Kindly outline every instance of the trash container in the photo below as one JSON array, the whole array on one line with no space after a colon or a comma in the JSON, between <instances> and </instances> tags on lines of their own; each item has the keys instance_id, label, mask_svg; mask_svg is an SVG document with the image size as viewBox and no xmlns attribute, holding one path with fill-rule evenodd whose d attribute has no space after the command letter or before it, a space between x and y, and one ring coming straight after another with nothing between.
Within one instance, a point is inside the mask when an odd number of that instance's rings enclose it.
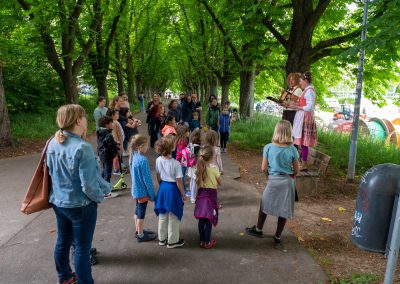
<instances>
[{"instance_id":1,"label":"trash container","mask_svg":"<svg viewBox=\"0 0 400 284\"><path fill-rule=\"evenodd\" d=\"M385 253L387 244L389 245L388 237L391 229L391 224L392 214L395 214L394 206L396 197L400 192L400 166L395 164L381 164L369 169L362 177L359 184L356 206L353 223L351 237L352 242L358 247L365 250L375 252Z\"/></svg>"}]
</instances>

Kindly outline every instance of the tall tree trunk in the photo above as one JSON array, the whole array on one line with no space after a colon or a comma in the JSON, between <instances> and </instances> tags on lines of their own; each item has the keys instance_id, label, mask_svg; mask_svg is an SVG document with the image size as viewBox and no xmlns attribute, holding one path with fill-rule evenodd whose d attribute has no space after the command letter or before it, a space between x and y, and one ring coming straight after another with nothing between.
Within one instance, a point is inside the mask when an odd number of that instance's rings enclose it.
<instances>
[{"instance_id":1,"label":"tall tree trunk","mask_svg":"<svg viewBox=\"0 0 400 284\"><path fill-rule=\"evenodd\" d=\"M142 83L141 76L139 73L137 76L136 74L135 81L135 86L136 94L136 98L138 97L140 93L142 88Z\"/></svg>"},{"instance_id":2,"label":"tall tree trunk","mask_svg":"<svg viewBox=\"0 0 400 284\"><path fill-rule=\"evenodd\" d=\"M240 90L239 105L241 118L245 119L251 117L253 113L254 89L255 78L256 66L254 62L246 62L248 63L244 66L245 70L240 71Z\"/></svg>"},{"instance_id":3,"label":"tall tree trunk","mask_svg":"<svg viewBox=\"0 0 400 284\"><path fill-rule=\"evenodd\" d=\"M130 45L129 40L126 40L126 69L127 81L127 85L128 99L130 103L133 103L134 91L134 74L132 58Z\"/></svg>"},{"instance_id":4,"label":"tall tree trunk","mask_svg":"<svg viewBox=\"0 0 400 284\"><path fill-rule=\"evenodd\" d=\"M124 90L123 71L123 68L121 58L121 52L120 43L118 39L117 38L115 48L116 66L116 76L117 78L118 94L126 92Z\"/></svg>"},{"instance_id":5,"label":"tall tree trunk","mask_svg":"<svg viewBox=\"0 0 400 284\"><path fill-rule=\"evenodd\" d=\"M2 73L3 67L1 61L0 64L0 147L14 146L14 141L11 134L10 122L9 120L8 111L5 94L3 83L3 77Z\"/></svg>"},{"instance_id":6,"label":"tall tree trunk","mask_svg":"<svg viewBox=\"0 0 400 284\"><path fill-rule=\"evenodd\" d=\"M286 63L285 69L286 73L286 77L290 73L294 73L298 72L303 73L307 71L310 71L311 65L311 56L310 54L311 50L311 46L310 49L304 47L303 44L298 44L298 45L294 47L289 51L288 56Z\"/></svg>"},{"instance_id":7,"label":"tall tree trunk","mask_svg":"<svg viewBox=\"0 0 400 284\"><path fill-rule=\"evenodd\" d=\"M98 91L98 97L103 97L107 98L108 96L107 84L106 77L101 77L103 78L97 77L96 80L96 84Z\"/></svg>"},{"instance_id":8,"label":"tall tree trunk","mask_svg":"<svg viewBox=\"0 0 400 284\"><path fill-rule=\"evenodd\" d=\"M77 77L72 74L72 72L68 72L68 70L66 70L66 71L62 77L65 93L66 103L74 104L78 104L79 100L78 90L77 85Z\"/></svg>"},{"instance_id":9,"label":"tall tree trunk","mask_svg":"<svg viewBox=\"0 0 400 284\"><path fill-rule=\"evenodd\" d=\"M229 91L231 83L232 82L226 79L224 77L221 81L222 90L222 94L221 101L223 103L227 101L229 101Z\"/></svg>"},{"instance_id":10,"label":"tall tree trunk","mask_svg":"<svg viewBox=\"0 0 400 284\"><path fill-rule=\"evenodd\" d=\"M214 74L211 74L210 77L210 83L209 87L210 89L209 94L210 96L213 95L216 97L218 97L218 80Z\"/></svg>"}]
</instances>

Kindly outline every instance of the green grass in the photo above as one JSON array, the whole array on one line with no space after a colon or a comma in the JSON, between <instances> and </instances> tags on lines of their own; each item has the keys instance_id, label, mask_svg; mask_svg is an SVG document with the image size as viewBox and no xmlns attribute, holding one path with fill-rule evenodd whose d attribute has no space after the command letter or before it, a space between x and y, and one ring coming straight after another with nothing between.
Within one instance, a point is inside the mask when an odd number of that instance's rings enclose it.
<instances>
[{"instance_id":1,"label":"green grass","mask_svg":"<svg viewBox=\"0 0 400 284\"><path fill-rule=\"evenodd\" d=\"M383 278L378 275L374 274L360 273L353 273L347 277L333 278L330 279L330 283L339 284L370 284L381 283L382 279Z\"/></svg>"},{"instance_id":2,"label":"green grass","mask_svg":"<svg viewBox=\"0 0 400 284\"><path fill-rule=\"evenodd\" d=\"M231 141L238 141L240 149L255 149L261 152L264 145L270 143L276 123L280 120L276 117L257 113L254 117L245 121L239 121L232 124L231 131ZM375 165L385 163L391 163L400 164L400 150L392 146L388 146L383 143L385 142L373 141L368 137L360 135L358 141L357 148L357 153L356 174L359 175L363 173L368 169ZM319 128L318 135L318 144L316 148L322 152L332 157L330 165L336 174L343 175L347 172L350 142L350 136L347 134L342 134L332 131L323 131Z\"/></svg>"}]
</instances>

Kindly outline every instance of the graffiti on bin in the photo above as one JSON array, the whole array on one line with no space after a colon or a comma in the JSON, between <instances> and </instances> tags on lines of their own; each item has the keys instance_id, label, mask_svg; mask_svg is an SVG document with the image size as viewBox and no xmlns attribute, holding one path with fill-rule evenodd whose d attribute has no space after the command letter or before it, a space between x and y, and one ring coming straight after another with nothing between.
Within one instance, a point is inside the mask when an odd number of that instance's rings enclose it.
<instances>
[{"instance_id":1,"label":"graffiti on bin","mask_svg":"<svg viewBox=\"0 0 400 284\"><path fill-rule=\"evenodd\" d=\"M361 229L359 225L361 224L362 219L363 215L361 211L356 210L354 216L354 223L352 229L352 236L353 236L357 238L363 237L360 235L360 231Z\"/></svg>"}]
</instances>

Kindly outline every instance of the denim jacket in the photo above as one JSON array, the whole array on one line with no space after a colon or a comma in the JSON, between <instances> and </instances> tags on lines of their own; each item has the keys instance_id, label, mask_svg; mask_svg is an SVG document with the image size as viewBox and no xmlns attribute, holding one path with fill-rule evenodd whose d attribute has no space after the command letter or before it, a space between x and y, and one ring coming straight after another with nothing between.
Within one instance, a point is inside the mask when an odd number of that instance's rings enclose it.
<instances>
[{"instance_id":1,"label":"denim jacket","mask_svg":"<svg viewBox=\"0 0 400 284\"><path fill-rule=\"evenodd\" d=\"M92 146L77 135L71 132L63 131L68 136L63 144L59 144L54 138L49 144L47 154L47 164L51 178L51 188L48 201L58 207L68 208L72 208L85 206L92 202L100 203L104 198L104 194L110 192L111 188L110 184L100 177L98 164L96 160Z\"/></svg>"}]
</instances>

